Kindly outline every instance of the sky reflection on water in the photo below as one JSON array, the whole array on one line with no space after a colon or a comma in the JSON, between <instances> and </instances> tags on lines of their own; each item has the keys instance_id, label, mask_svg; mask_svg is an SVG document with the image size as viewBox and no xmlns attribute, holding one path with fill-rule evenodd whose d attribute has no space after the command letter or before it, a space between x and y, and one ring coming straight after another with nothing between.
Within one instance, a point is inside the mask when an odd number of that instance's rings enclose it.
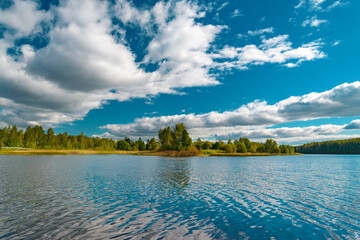
<instances>
[{"instance_id":1,"label":"sky reflection on water","mask_svg":"<svg viewBox=\"0 0 360 240\"><path fill-rule=\"evenodd\" d=\"M320 155L235 158L224 157L170 158L109 155L105 156L0 156L0 239L24 238L29 239L120 239L135 238L172 239L177 238L200 239L327 239L356 239L360 237L360 186L359 182L360 164L360 156Z\"/></svg>"}]
</instances>

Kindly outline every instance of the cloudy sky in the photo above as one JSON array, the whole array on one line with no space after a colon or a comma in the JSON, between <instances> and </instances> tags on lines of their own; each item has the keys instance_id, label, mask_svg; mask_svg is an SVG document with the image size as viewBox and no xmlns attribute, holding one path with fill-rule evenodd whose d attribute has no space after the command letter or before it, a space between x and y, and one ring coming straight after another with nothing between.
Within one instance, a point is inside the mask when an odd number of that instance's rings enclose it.
<instances>
[{"instance_id":1,"label":"cloudy sky","mask_svg":"<svg viewBox=\"0 0 360 240\"><path fill-rule=\"evenodd\" d=\"M53 127L56 132L81 133L122 139L124 136L146 138L156 136L159 128L181 122L185 123L192 137L212 140L245 137L255 141L273 138L282 143L296 144L317 140L350 138L360 135L360 69L359 65L360 47L360 2L356 0L276 0L183 1L77 0L1 0L0 5L0 127L16 124L20 127L39 124L46 128Z\"/></svg>"}]
</instances>

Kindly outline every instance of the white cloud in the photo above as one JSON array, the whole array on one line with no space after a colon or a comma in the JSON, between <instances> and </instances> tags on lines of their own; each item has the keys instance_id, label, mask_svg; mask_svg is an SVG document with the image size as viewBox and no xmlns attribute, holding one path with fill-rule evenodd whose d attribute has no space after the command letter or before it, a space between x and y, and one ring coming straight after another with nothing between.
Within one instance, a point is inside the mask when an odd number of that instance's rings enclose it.
<instances>
[{"instance_id":1,"label":"white cloud","mask_svg":"<svg viewBox=\"0 0 360 240\"><path fill-rule=\"evenodd\" d=\"M359 119L351 121L351 123L346 126L345 129L353 130L357 129L355 130L360 130L360 120Z\"/></svg>"},{"instance_id":2,"label":"white cloud","mask_svg":"<svg viewBox=\"0 0 360 240\"><path fill-rule=\"evenodd\" d=\"M0 10L0 22L16 30L17 31L16 35L17 37L24 36L28 35L34 31L37 24L46 19L47 15L44 11L37 10L37 5L34 1L26 0L14 0L13 4L9 8L5 10Z\"/></svg>"},{"instance_id":3,"label":"white cloud","mask_svg":"<svg viewBox=\"0 0 360 240\"><path fill-rule=\"evenodd\" d=\"M151 29L155 23L156 24L161 26L165 25L166 21L168 20L169 14L171 14L170 8L173 3L172 1L165 2L161 1L157 2L152 8L148 9L139 9L135 7L131 1L123 0L115 0L115 6L111 8L113 15L118 19L122 21L125 25L130 24L141 27L147 30L150 35L152 34Z\"/></svg>"},{"instance_id":4,"label":"white cloud","mask_svg":"<svg viewBox=\"0 0 360 240\"><path fill-rule=\"evenodd\" d=\"M250 31L248 31L248 35L252 36L263 35L265 33L273 33L274 31L273 27L268 27L270 28L261 29L253 31L248 30Z\"/></svg>"},{"instance_id":5,"label":"white cloud","mask_svg":"<svg viewBox=\"0 0 360 240\"><path fill-rule=\"evenodd\" d=\"M240 17L238 16L243 16L243 15L239 9L235 9L231 16L233 18Z\"/></svg>"},{"instance_id":6,"label":"white cloud","mask_svg":"<svg viewBox=\"0 0 360 240\"><path fill-rule=\"evenodd\" d=\"M308 19L303 22L302 25L304 27L309 26L314 27L318 27L322 24L329 22L326 20L317 19L317 16L315 16L313 17Z\"/></svg>"},{"instance_id":7,"label":"white cloud","mask_svg":"<svg viewBox=\"0 0 360 240\"><path fill-rule=\"evenodd\" d=\"M341 7L346 5L350 3L348 2L344 2L346 3L339 1L341 0L338 0L336 1L332 4L328 6L325 10L326 11L330 11L335 8L337 7Z\"/></svg>"},{"instance_id":8,"label":"white cloud","mask_svg":"<svg viewBox=\"0 0 360 240\"><path fill-rule=\"evenodd\" d=\"M125 0L116 0L114 6L105 1L95 0L80 1L74 0L65 0L60 2L59 6L54 6L48 11L39 10L35 2L27 0L15 0L12 6L0 12L0 22L17 31L6 31L6 37L0 39L0 116L2 124L16 124L24 126L28 124L40 124L46 127L82 119L90 110L100 108L110 100L124 101L134 98L150 98L161 93L178 94L184 87L209 86L220 84L211 70L215 68L236 68L245 69L252 65L258 65L266 63L295 64L326 56L321 50L321 43L315 42L304 44L297 48L292 47L286 34L267 39L263 38L261 46L249 45L240 48L229 46L214 53L214 42L225 26L206 24L201 21L205 15L202 8L188 1L170 2L159 2L148 9L138 9ZM125 26L140 28L140 39L144 34L150 43L144 46L144 58L140 60L126 40L127 29L113 24L113 18L118 18ZM7 49L15 46L15 40L20 37L26 37L39 31L49 40L47 45L39 49L29 45L16 46L21 54L15 59L7 54ZM154 70L146 71L142 65L156 65ZM232 58L223 64L218 63L219 58ZM272 28L260 30L261 34L273 32ZM47 29L45 32L40 23L45 23ZM114 30L121 36L113 36Z\"/></svg>"},{"instance_id":9,"label":"white cloud","mask_svg":"<svg viewBox=\"0 0 360 240\"><path fill-rule=\"evenodd\" d=\"M167 126L173 126L177 123L181 122L185 124L193 138L209 138L213 137L224 138L241 135L250 137L252 139L261 139L269 137L278 138L282 140L289 138L295 139L300 137L304 140L308 138L335 135L342 131L352 127L330 125L326 125L318 127L294 128L266 129L269 127L281 123L336 117L348 117L360 116L360 82L355 82L350 84L346 83L340 85L328 91L317 93L312 93L301 96L292 96L273 105L269 105L265 102L255 101L241 107L233 111L217 112L215 111L204 114L186 114L167 116L138 118L133 123L127 124L109 124L100 128L107 130L109 134L119 137L153 137L157 135L158 129ZM351 126L358 122L354 122Z\"/></svg>"},{"instance_id":10,"label":"white cloud","mask_svg":"<svg viewBox=\"0 0 360 240\"><path fill-rule=\"evenodd\" d=\"M295 7L295 9L302 8L308 6L309 8L309 10L320 10L322 9L321 6L326 0L300 0L298 4Z\"/></svg>"},{"instance_id":11,"label":"white cloud","mask_svg":"<svg viewBox=\"0 0 360 240\"><path fill-rule=\"evenodd\" d=\"M310 61L316 59L324 58L326 54L320 50L322 45L321 41L316 41L301 45L301 46L293 49L292 44L288 39L289 35L279 35L279 36L267 39L263 38L262 40L262 44L258 46L252 44L239 48L232 47L228 46L223 49L216 55L213 56L220 59L233 59L230 61L223 61L219 63L219 67L228 68L248 69L249 65L261 65L267 63L280 63L287 67L294 67L305 61Z\"/></svg>"},{"instance_id":12,"label":"white cloud","mask_svg":"<svg viewBox=\"0 0 360 240\"><path fill-rule=\"evenodd\" d=\"M204 14L198 11L198 8L186 2L177 2L175 8L175 18L163 26L160 26L158 34L151 41L147 49L147 54L145 57L145 62L150 63L160 62L157 74L165 75L171 88L213 85L218 83L214 77L208 74L208 68L214 64L210 54L207 53L211 43L214 41L216 34L220 32L222 28L221 26L208 25L204 25L195 22L195 18L201 18Z\"/></svg>"},{"instance_id":13,"label":"white cloud","mask_svg":"<svg viewBox=\"0 0 360 240\"><path fill-rule=\"evenodd\" d=\"M170 2L169 2L165 4L164 2L160 1L161 2L157 2L151 11L155 19L155 23L161 26L164 26L168 18L169 10L170 6Z\"/></svg>"},{"instance_id":14,"label":"white cloud","mask_svg":"<svg viewBox=\"0 0 360 240\"><path fill-rule=\"evenodd\" d=\"M106 15L106 5L99 2L93 1L80 2L78 1L69 1L68 4L58 8L58 13L59 21L56 27L49 32L50 42L48 46L36 52L33 52L33 56L25 59L26 69L29 73L42 77L56 84L64 89L89 92L113 88L117 89L121 86L125 87L130 82L137 84L144 84L145 73L139 69L135 63L133 55L130 50L121 44L117 44L109 34L111 29L110 22ZM84 11L77 11L81 8Z\"/></svg>"},{"instance_id":15,"label":"white cloud","mask_svg":"<svg viewBox=\"0 0 360 240\"><path fill-rule=\"evenodd\" d=\"M110 32L114 30L109 13L109 7L106 2L94 0L84 1L67 0L62 2L59 7L54 7L51 12L56 20L55 26L51 28L48 34L49 44L44 48L37 50L28 45L22 45L21 50L23 55L19 62L6 55L6 49L14 44L8 39L0 39L0 97L1 118L3 123L13 124L15 122L23 126L29 124L41 124L45 126L82 119L92 109L100 108L109 100L123 101L136 97L145 97L162 93L176 93L178 88L219 84L208 72L208 68L212 65L212 59L206 52L221 27L196 23L195 19L204 16L195 5L185 2L178 2L170 20L168 18L168 4L157 3L150 11L136 10L124 1L118 1L115 10L121 12L124 8L130 11L129 16L121 15L125 23L146 24L146 20L141 23L140 16L149 13L158 25L159 31L154 33L153 39L149 45L146 61L152 63L159 64L159 69L152 72L145 72L135 60L135 56L131 49L122 42L118 42ZM27 18L19 18L13 25L17 27L25 34L30 34L38 22L34 21L26 25ZM19 16L19 7L15 6L3 11L5 20L9 22L14 14ZM36 4L21 1L20 4L29 4L26 8L22 7L23 15L28 16L34 14Z\"/></svg>"},{"instance_id":16,"label":"white cloud","mask_svg":"<svg viewBox=\"0 0 360 240\"><path fill-rule=\"evenodd\" d=\"M263 128L259 128L234 132L227 134L220 134L215 136L215 138L220 140L237 139L241 137L245 137L253 140L263 142L267 139L276 139L278 142L287 144L303 142L323 140L349 138L359 136L357 135L346 135L343 133L346 129L345 130L345 125L338 125L329 124L325 125L304 127L299 127Z\"/></svg>"},{"instance_id":17,"label":"white cloud","mask_svg":"<svg viewBox=\"0 0 360 240\"><path fill-rule=\"evenodd\" d=\"M294 7L297 8L295 9L300 8L306 4L306 0L300 0L299 3Z\"/></svg>"},{"instance_id":18,"label":"white cloud","mask_svg":"<svg viewBox=\"0 0 360 240\"><path fill-rule=\"evenodd\" d=\"M217 10L218 12L222 10L227 6L229 5L229 2L224 2Z\"/></svg>"},{"instance_id":19,"label":"white cloud","mask_svg":"<svg viewBox=\"0 0 360 240\"><path fill-rule=\"evenodd\" d=\"M338 40L334 42L333 42L332 46L336 46L340 44L341 42L342 41Z\"/></svg>"},{"instance_id":20,"label":"white cloud","mask_svg":"<svg viewBox=\"0 0 360 240\"><path fill-rule=\"evenodd\" d=\"M313 8L320 8L320 5L326 1L327 0L310 0L310 4L311 4Z\"/></svg>"},{"instance_id":21,"label":"white cloud","mask_svg":"<svg viewBox=\"0 0 360 240\"><path fill-rule=\"evenodd\" d=\"M332 3L328 3L332 1L322 0L300 0L298 4L295 7L295 9L303 8L307 7L309 11L323 11L321 12L330 11L337 7L341 7L346 5L350 3L348 2L342 2L339 0L333 1Z\"/></svg>"}]
</instances>

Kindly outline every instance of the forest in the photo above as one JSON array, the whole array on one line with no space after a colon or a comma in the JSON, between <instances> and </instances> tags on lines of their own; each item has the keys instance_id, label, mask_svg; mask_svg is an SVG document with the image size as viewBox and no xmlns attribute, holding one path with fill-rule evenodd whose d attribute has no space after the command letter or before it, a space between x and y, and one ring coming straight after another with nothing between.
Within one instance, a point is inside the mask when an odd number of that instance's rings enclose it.
<instances>
[{"instance_id":1,"label":"forest","mask_svg":"<svg viewBox=\"0 0 360 240\"><path fill-rule=\"evenodd\" d=\"M360 138L351 138L353 139L342 140L338 140L319 142L315 142L304 144L305 145L296 146L296 152L307 154L360 154Z\"/></svg>"},{"instance_id":2,"label":"forest","mask_svg":"<svg viewBox=\"0 0 360 240\"><path fill-rule=\"evenodd\" d=\"M54 130L50 128L46 131L40 126L28 127L25 131L22 129L18 130L17 126L0 128L0 150L2 147L19 148L61 150L82 149L86 150L113 151L117 150L128 151L162 151L173 150L177 151L198 150L215 150L226 153L257 153L294 154L295 148L289 145L278 145L276 141L272 139L267 139L265 143L252 142L246 138L242 138L232 141L230 138L226 143L222 141L218 141L214 142L201 140L200 138L193 142L184 124L179 122L173 129L169 126L159 130L157 139L153 138L143 141L140 137L137 141L126 137L120 140L115 140L107 138L91 137L85 136L83 132L79 135L69 135L65 132L63 133L55 134Z\"/></svg>"}]
</instances>

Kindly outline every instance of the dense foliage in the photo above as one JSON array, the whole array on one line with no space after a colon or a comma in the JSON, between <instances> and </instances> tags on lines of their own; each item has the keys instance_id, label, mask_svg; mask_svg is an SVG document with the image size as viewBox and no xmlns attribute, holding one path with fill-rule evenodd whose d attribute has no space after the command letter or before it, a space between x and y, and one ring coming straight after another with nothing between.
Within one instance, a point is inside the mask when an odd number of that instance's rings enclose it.
<instances>
[{"instance_id":1,"label":"dense foliage","mask_svg":"<svg viewBox=\"0 0 360 240\"><path fill-rule=\"evenodd\" d=\"M116 141L112 139L95 137L87 137L82 133L76 136L67 134L66 132L57 134L55 134L52 128L49 128L46 133L41 126L28 127L25 131L17 129L16 125L11 128L7 127L0 129L0 149L3 147L16 147L38 149L52 149L56 150L69 149L83 149L106 150L110 151L115 150L156 150L159 146L155 138L147 141L146 143L140 139L136 141L133 141L128 138L124 140Z\"/></svg>"},{"instance_id":2,"label":"dense foliage","mask_svg":"<svg viewBox=\"0 0 360 240\"><path fill-rule=\"evenodd\" d=\"M142 151L171 150L181 151L188 150L216 150L228 153L271 153L294 154L294 147L287 145L278 146L275 140L269 139L264 143L251 142L248 138L241 138L232 142L230 139L226 144L222 141L212 142L199 139L193 143L186 129L185 124L181 123L176 125L172 130L169 126L158 131L158 141L154 138L149 139L145 142L140 138L134 141L127 137L120 140L115 140L106 138L92 137L87 137L82 133L76 136L63 133L55 134L52 128L49 128L46 133L41 126L28 127L25 131L17 129L16 125L11 128L7 127L0 129L0 147L16 147L38 149L52 149L56 150L79 149L108 150Z\"/></svg>"},{"instance_id":3,"label":"dense foliage","mask_svg":"<svg viewBox=\"0 0 360 240\"><path fill-rule=\"evenodd\" d=\"M265 143L252 142L246 138L241 138L232 142L230 138L226 144L222 141L218 141L214 143L209 141L203 141L199 138L194 144L198 149L207 150L213 149L216 150L220 150L227 153L273 153L290 154L294 154L295 150L293 146L287 145L282 145L278 146L276 141L272 139L267 139Z\"/></svg>"},{"instance_id":4,"label":"dense foliage","mask_svg":"<svg viewBox=\"0 0 360 240\"><path fill-rule=\"evenodd\" d=\"M299 146L296 147L296 152L307 154L360 154L360 138L352 138L354 139L340 140L329 141L321 142L315 142L306 144Z\"/></svg>"},{"instance_id":5,"label":"dense foliage","mask_svg":"<svg viewBox=\"0 0 360 240\"><path fill-rule=\"evenodd\" d=\"M161 150L189 150L192 146L192 140L189 135L183 123L179 123L181 124L177 124L173 130L169 127L162 129L159 130L158 135L159 141L161 146Z\"/></svg>"},{"instance_id":6,"label":"dense foliage","mask_svg":"<svg viewBox=\"0 0 360 240\"><path fill-rule=\"evenodd\" d=\"M0 131L0 145L8 147L22 147L26 148L49 149L92 149L107 150L111 150L116 148L116 141L111 139L99 138L91 138L86 136L82 133L77 136L69 135L65 132L66 133L55 134L52 128L49 128L46 133L41 126L28 127L25 132L22 130L18 131L16 125L11 128L10 127L6 127Z\"/></svg>"}]
</instances>

